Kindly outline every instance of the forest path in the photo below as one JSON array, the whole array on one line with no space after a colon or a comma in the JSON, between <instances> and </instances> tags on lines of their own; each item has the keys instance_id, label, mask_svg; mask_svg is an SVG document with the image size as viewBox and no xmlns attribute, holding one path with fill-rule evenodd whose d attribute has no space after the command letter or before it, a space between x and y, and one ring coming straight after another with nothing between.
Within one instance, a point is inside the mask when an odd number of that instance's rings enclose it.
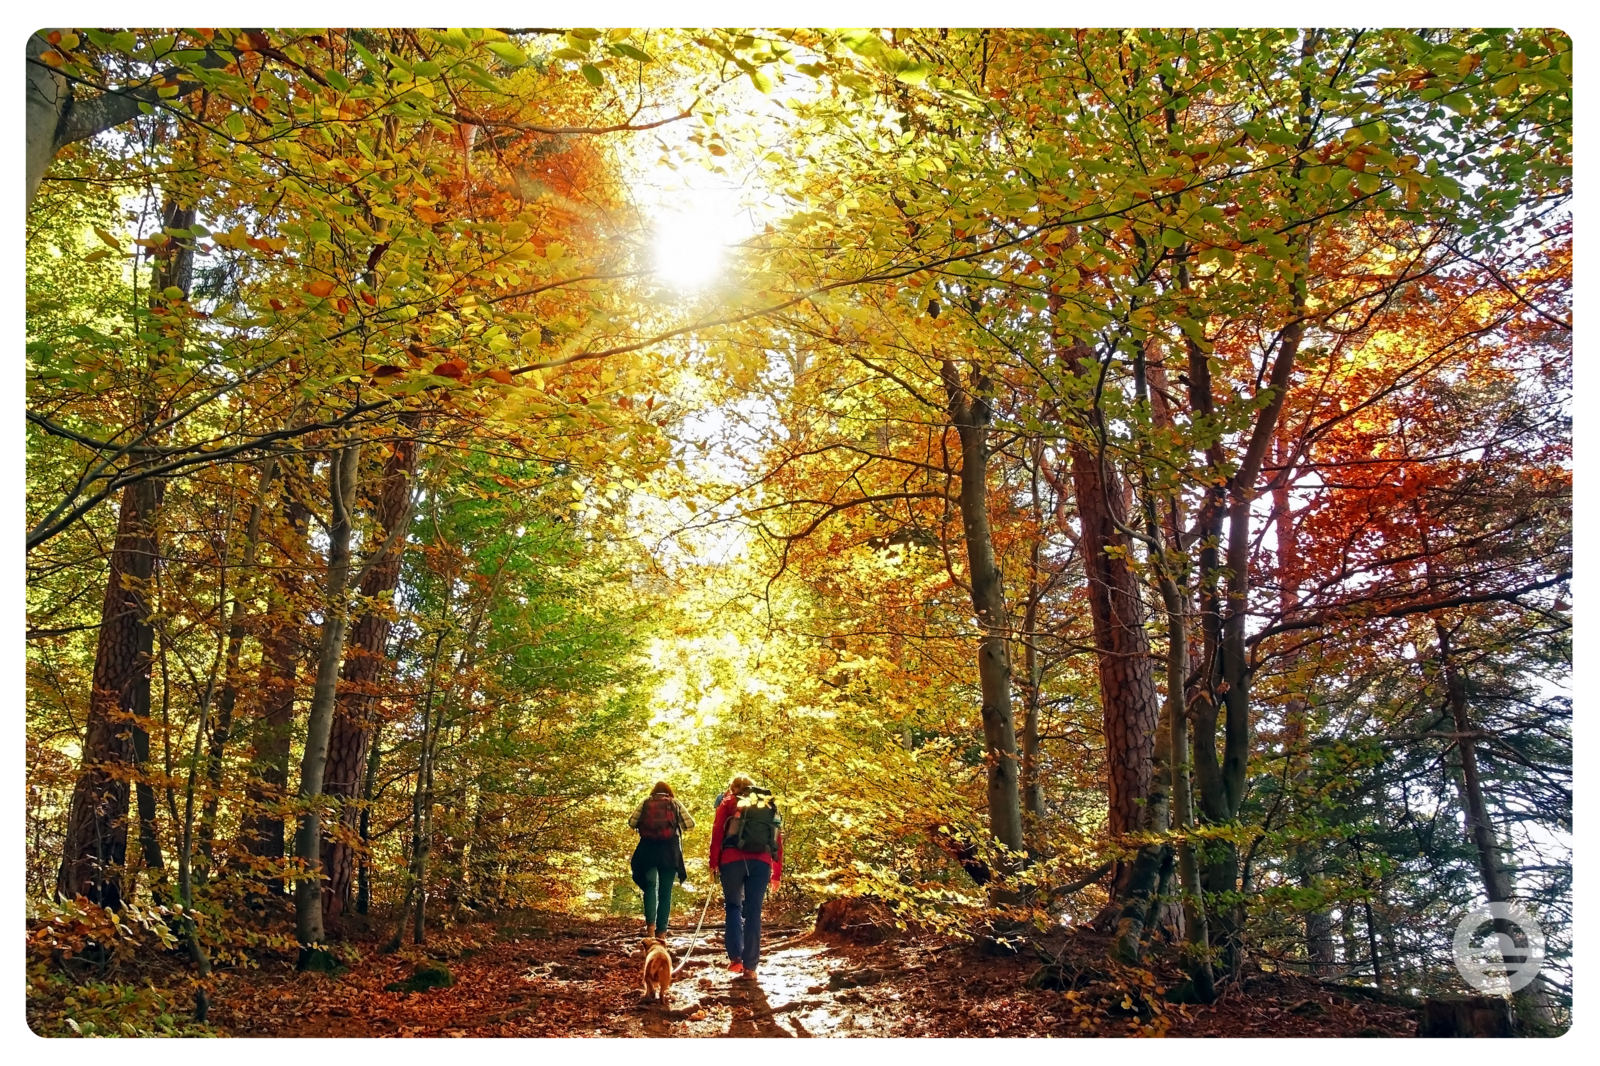
<instances>
[{"instance_id":1,"label":"forest path","mask_svg":"<svg viewBox=\"0 0 1600 1066\"><path fill-rule=\"evenodd\" d=\"M740 1036L792 1038L825 1035L888 1035L891 1008L902 998L894 991L872 998L853 988L830 991L827 986L832 972L856 969L851 952L816 941L800 928L774 928L764 935L763 958L757 979L735 979L727 970L717 915L707 915L707 927L664 1003L644 1002L641 992L642 951L637 920L613 919L558 928L506 931L486 944L480 927L390 956L364 950L362 962L337 978L265 969L225 974L215 996L214 1022L239 1036ZM386 991L385 986L410 976L418 961L445 961L456 980L452 986L411 993ZM682 960L691 943L691 929L667 937L675 960Z\"/></svg>"},{"instance_id":2,"label":"forest path","mask_svg":"<svg viewBox=\"0 0 1600 1066\"><path fill-rule=\"evenodd\" d=\"M1104 937L1085 931L1064 935L1062 958L1084 975L1076 992L1029 988L1026 981L1039 965L1032 957L983 958L968 945L923 937L866 945L825 940L796 927L771 929L766 936L757 979L735 979L728 973L716 914L664 1003L642 1001L639 920L616 918L588 921L540 914L531 924L458 926L424 946L385 956L376 950L376 935L346 945L361 958L340 977L294 973L286 958L219 974L211 1021L230 1035L285 1037L635 1037L1127 1036L1132 1035L1344 1036L1412 1036L1416 1017L1407 1009L1350 999L1304 978L1261 973L1208 1008L1167 1004L1158 994L1174 974L1102 969ZM386 986L411 976L417 963L444 960L454 976L453 986L412 993L386 991ZM684 957L693 927L668 936L675 960ZM1151 1009L1139 1004L1143 984Z\"/></svg>"}]
</instances>

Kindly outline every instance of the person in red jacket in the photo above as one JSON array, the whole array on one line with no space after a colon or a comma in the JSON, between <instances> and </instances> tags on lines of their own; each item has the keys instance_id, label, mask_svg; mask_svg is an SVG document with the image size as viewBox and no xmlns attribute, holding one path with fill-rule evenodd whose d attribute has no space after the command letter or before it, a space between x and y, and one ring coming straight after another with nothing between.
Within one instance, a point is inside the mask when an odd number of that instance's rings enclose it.
<instances>
[{"instance_id":1,"label":"person in red jacket","mask_svg":"<svg viewBox=\"0 0 1600 1066\"><path fill-rule=\"evenodd\" d=\"M729 822L736 814L740 799L753 791L753 781L746 775L736 775L719 801L713 822L709 863L711 872L719 878L723 889L725 912L725 946L730 960L729 969L733 975L754 979L760 955L761 909L769 885L776 886L781 879L783 864L783 840L780 828L770 851L743 851L729 842Z\"/></svg>"}]
</instances>

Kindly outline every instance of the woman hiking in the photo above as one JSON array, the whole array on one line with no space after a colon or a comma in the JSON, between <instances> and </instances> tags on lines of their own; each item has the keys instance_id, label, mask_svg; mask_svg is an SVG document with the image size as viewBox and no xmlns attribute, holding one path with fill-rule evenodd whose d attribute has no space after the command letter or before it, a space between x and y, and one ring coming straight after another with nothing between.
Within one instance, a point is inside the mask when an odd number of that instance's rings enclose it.
<instances>
[{"instance_id":1,"label":"woman hiking","mask_svg":"<svg viewBox=\"0 0 1600 1066\"><path fill-rule=\"evenodd\" d=\"M640 839L631 859L632 879L642 890L645 935L664 936L670 917L674 875L680 883L687 879L681 844L681 832L694 827L694 820L677 800L669 784L658 780L647 798L629 819L629 826L639 831Z\"/></svg>"},{"instance_id":2,"label":"woman hiking","mask_svg":"<svg viewBox=\"0 0 1600 1066\"><path fill-rule=\"evenodd\" d=\"M725 945L730 961L728 970L736 977L755 978L760 955L761 909L769 885L776 886L781 878L783 847L781 824L771 792L756 786L748 775L736 775L717 806L712 832L709 864L712 873L721 879L726 916Z\"/></svg>"}]
</instances>

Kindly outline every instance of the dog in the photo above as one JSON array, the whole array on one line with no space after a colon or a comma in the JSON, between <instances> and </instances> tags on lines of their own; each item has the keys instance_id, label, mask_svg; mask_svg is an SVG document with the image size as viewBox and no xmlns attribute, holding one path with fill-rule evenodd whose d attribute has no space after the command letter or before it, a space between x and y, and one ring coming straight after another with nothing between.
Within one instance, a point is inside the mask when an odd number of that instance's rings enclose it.
<instances>
[{"instance_id":1,"label":"dog","mask_svg":"<svg viewBox=\"0 0 1600 1066\"><path fill-rule=\"evenodd\" d=\"M673 960L665 942L658 938L650 937L643 940L642 944L646 951L642 969L643 990L642 1001L648 1001L654 991L656 999L663 1003L667 1002L673 975Z\"/></svg>"}]
</instances>

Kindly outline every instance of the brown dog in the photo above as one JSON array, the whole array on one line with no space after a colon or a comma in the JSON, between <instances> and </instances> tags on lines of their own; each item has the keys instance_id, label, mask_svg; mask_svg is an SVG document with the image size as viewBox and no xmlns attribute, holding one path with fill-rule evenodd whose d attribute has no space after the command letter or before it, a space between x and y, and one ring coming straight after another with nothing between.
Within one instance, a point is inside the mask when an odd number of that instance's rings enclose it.
<instances>
[{"instance_id":1,"label":"brown dog","mask_svg":"<svg viewBox=\"0 0 1600 1066\"><path fill-rule=\"evenodd\" d=\"M642 944L646 950L642 971L643 985L643 1000L649 1000L653 990L659 1001L666 1003L672 981L673 961L665 942L658 938L651 937L643 940Z\"/></svg>"}]
</instances>

